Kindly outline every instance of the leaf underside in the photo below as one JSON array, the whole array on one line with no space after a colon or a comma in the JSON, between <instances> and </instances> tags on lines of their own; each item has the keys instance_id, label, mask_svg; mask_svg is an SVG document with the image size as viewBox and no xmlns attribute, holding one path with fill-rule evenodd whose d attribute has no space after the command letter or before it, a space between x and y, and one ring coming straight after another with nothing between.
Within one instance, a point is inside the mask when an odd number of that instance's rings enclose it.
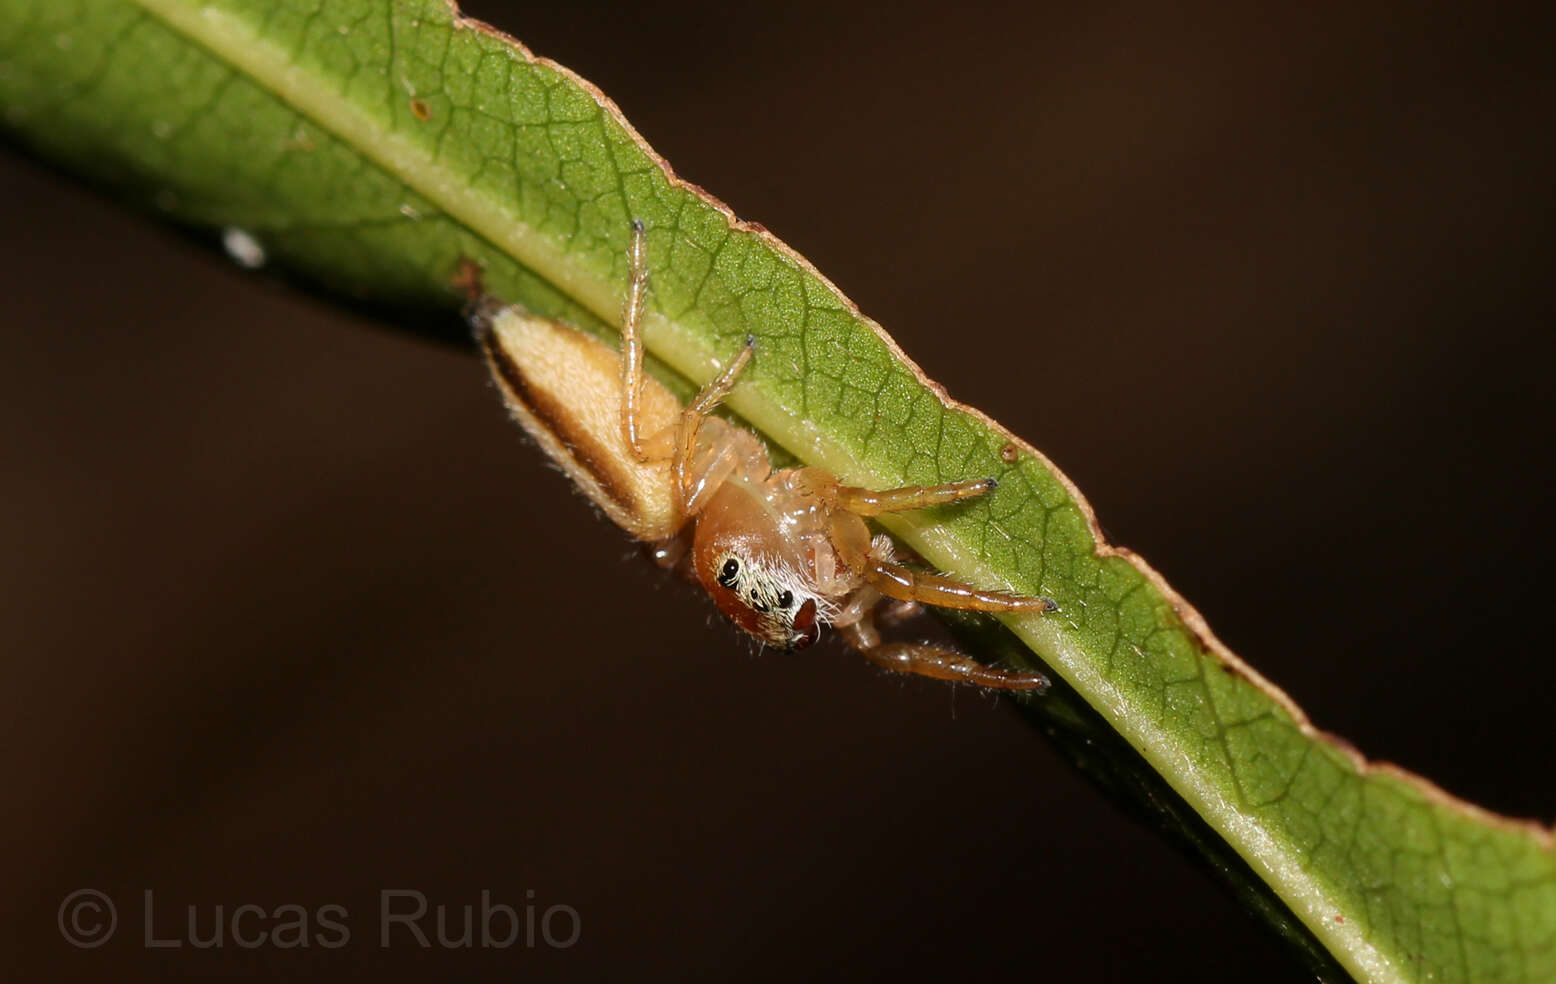
<instances>
[{"instance_id":1,"label":"leaf underside","mask_svg":"<svg viewBox=\"0 0 1556 984\"><path fill-rule=\"evenodd\" d=\"M436 0L209 0L0 0L0 113L15 140L172 222L202 230L241 229L261 245L269 263L378 310L445 311L457 305L448 277L462 255L482 263L492 292L603 335L618 321L629 220L645 221L654 288L645 337L652 355L690 382L702 382L752 334L759 354L730 405L779 449L861 485L884 487L996 475L999 490L961 510L895 518L884 524L932 563L975 582L1054 597L1060 615L1005 619L1009 630L1123 738L1351 975L1375 981L1540 981L1556 979L1556 862L1549 831L1483 813L1400 771L1372 765L1311 727L1296 706L1219 644L1193 610L1135 558L1103 544L1084 500L1041 455L977 413L949 402L852 304L795 253L670 172L593 87Z\"/></svg>"}]
</instances>

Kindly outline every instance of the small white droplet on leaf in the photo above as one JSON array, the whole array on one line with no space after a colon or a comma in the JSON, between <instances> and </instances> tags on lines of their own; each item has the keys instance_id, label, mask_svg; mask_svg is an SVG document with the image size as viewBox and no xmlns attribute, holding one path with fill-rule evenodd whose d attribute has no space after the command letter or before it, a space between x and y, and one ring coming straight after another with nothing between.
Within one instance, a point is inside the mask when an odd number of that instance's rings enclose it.
<instances>
[{"instance_id":1,"label":"small white droplet on leaf","mask_svg":"<svg viewBox=\"0 0 1556 984\"><path fill-rule=\"evenodd\" d=\"M223 247L229 256L240 266L246 269L256 269L262 267L266 261L266 254L263 246L253 235L242 229L235 227L226 227L222 234Z\"/></svg>"}]
</instances>

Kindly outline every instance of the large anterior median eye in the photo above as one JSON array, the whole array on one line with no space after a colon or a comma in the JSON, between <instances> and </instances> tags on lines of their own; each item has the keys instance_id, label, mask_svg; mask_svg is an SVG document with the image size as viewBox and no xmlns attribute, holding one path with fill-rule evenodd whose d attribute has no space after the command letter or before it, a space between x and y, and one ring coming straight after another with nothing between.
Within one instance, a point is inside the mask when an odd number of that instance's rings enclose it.
<instances>
[{"instance_id":1,"label":"large anterior median eye","mask_svg":"<svg viewBox=\"0 0 1556 984\"><path fill-rule=\"evenodd\" d=\"M740 564L736 558L731 557L725 560L717 577L718 583L725 587L733 587L739 572Z\"/></svg>"}]
</instances>

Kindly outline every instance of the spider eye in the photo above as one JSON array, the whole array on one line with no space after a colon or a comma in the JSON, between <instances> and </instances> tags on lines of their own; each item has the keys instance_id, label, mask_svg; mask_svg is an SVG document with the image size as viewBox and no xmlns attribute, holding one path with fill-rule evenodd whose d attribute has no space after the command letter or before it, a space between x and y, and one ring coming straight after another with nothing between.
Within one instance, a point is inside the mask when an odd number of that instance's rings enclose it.
<instances>
[{"instance_id":1,"label":"spider eye","mask_svg":"<svg viewBox=\"0 0 1556 984\"><path fill-rule=\"evenodd\" d=\"M792 592L788 590L784 590L780 594L777 600L779 608L787 609L792 605L794 600Z\"/></svg>"},{"instance_id":2,"label":"spider eye","mask_svg":"<svg viewBox=\"0 0 1556 984\"><path fill-rule=\"evenodd\" d=\"M724 563L717 578L718 583L726 587L732 587L738 574L740 567L739 561L734 558L729 558Z\"/></svg>"}]
</instances>

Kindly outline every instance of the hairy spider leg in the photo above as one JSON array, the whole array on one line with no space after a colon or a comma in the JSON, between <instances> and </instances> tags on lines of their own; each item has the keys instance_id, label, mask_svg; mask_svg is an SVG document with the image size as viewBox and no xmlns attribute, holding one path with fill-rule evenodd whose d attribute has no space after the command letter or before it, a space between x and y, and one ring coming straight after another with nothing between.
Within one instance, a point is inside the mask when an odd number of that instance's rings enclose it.
<instances>
[{"instance_id":1,"label":"hairy spider leg","mask_svg":"<svg viewBox=\"0 0 1556 984\"><path fill-rule=\"evenodd\" d=\"M866 617L838 629L845 642L875 664L892 671L1004 690L1044 690L1051 684L1045 675L1037 672L1004 669L986 666L965 655L925 643L883 643L872 618Z\"/></svg>"},{"instance_id":2,"label":"hairy spider leg","mask_svg":"<svg viewBox=\"0 0 1556 984\"><path fill-rule=\"evenodd\" d=\"M724 441L713 441L700 458L698 440L706 418L732 389L739 374L749 362L754 352L755 340L749 336L743 348L719 376L705 386L679 419L672 463L672 471L685 516L695 516L738 464L731 447Z\"/></svg>"},{"instance_id":3,"label":"hairy spider leg","mask_svg":"<svg viewBox=\"0 0 1556 984\"><path fill-rule=\"evenodd\" d=\"M872 550L871 537L862 518L850 512L840 511L831 515L829 533L843 563L862 577L868 584L887 597L902 601L913 601L946 608L987 612L1024 612L1043 613L1057 610L1057 605L1050 599L981 589L942 575L915 571L878 555Z\"/></svg>"},{"instance_id":4,"label":"hairy spider leg","mask_svg":"<svg viewBox=\"0 0 1556 984\"><path fill-rule=\"evenodd\" d=\"M862 517L873 517L886 513L917 510L983 496L997 488L997 481L992 478L956 481L937 485L920 485L878 490L841 484L832 473L820 468L811 467L798 470L796 484L810 494L819 496L833 506Z\"/></svg>"},{"instance_id":5,"label":"hairy spider leg","mask_svg":"<svg viewBox=\"0 0 1556 984\"><path fill-rule=\"evenodd\" d=\"M633 220L628 252L629 284L624 305L620 362L621 380L621 427L624 443L639 461L645 463L669 459L683 517L694 517L738 464L730 450L715 442L699 456L698 438L704 420L729 392L753 353L755 342L750 336L732 363L700 391L692 405L686 408L674 426L646 437L641 434L639 411L644 380L644 347L640 332L649 280L646 253L646 229L641 220Z\"/></svg>"},{"instance_id":6,"label":"hairy spider leg","mask_svg":"<svg viewBox=\"0 0 1556 984\"><path fill-rule=\"evenodd\" d=\"M860 516L875 516L884 513L914 510L951 503L984 495L994 490L998 484L993 478L954 482L932 486L911 486L886 490L872 490L859 487L839 486L836 491L836 501L841 508Z\"/></svg>"},{"instance_id":7,"label":"hairy spider leg","mask_svg":"<svg viewBox=\"0 0 1556 984\"><path fill-rule=\"evenodd\" d=\"M639 434L639 406L643 384L643 348L640 336L640 327L645 305L648 277L646 258L646 230L641 220L633 220L628 254L629 286L623 309L621 357L621 426L625 444L640 462L646 463L660 457L643 448Z\"/></svg>"},{"instance_id":8,"label":"hairy spider leg","mask_svg":"<svg viewBox=\"0 0 1556 984\"><path fill-rule=\"evenodd\" d=\"M846 642L869 660L889 670L1007 690L1035 690L1047 688L1049 680L1041 673L987 667L963 654L925 643L883 643L875 623L874 599L882 595L902 603L922 603L946 608L995 612L1020 611L1045 613L1058 607L1050 599L983 590L942 575L917 572L878 554L862 516L920 508L985 494L995 486L992 479L878 491L839 486L832 494L840 509L831 515L828 533L843 563L864 579L861 597L872 602L867 606L847 606L848 619L839 619L838 630Z\"/></svg>"}]
</instances>

